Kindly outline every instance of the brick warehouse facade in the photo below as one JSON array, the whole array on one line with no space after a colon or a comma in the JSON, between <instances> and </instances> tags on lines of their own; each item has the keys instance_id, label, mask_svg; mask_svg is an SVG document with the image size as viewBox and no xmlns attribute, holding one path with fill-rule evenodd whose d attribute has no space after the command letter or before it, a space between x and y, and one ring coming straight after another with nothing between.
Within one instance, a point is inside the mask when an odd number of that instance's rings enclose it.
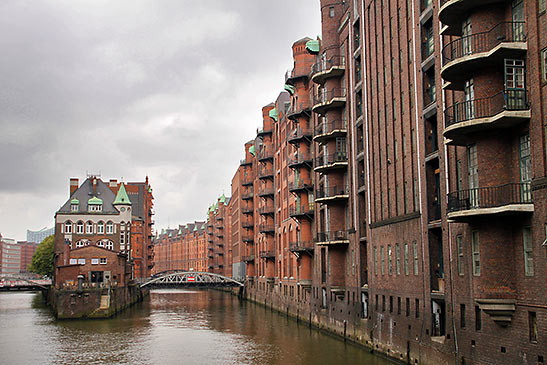
<instances>
[{"instance_id":1,"label":"brick warehouse facade","mask_svg":"<svg viewBox=\"0 0 547 365\"><path fill-rule=\"evenodd\" d=\"M547 146L546 142L547 32L545 1L447 0L401 1L372 0L352 1L321 0L322 40L301 39L293 44L294 69L287 73L285 89L274 102L262 108L263 122L255 138L245 144L245 155L232 181L232 199L229 203L232 259L224 267L245 267L248 298L300 318L397 359L414 363L511 363L544 363L547 327L546 265L547 245ZM218 208L212 207L206 224L214 244ZM211 249L210 269L217 269L218 255Z\"/></svg>"}]
</instances>

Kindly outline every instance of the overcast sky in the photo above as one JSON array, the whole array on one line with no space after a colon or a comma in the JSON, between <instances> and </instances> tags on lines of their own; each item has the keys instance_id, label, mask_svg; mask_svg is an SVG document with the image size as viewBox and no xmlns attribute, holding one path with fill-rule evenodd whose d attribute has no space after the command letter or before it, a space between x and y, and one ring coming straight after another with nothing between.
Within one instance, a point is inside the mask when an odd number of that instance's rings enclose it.
<instances>
[{"instance_id":1,"label":"overcast sky","mask_svg":"<svg viewBox=\"0 0 547 365\"><path fill-rule=\"evenodd\" d=\"M285 71L292 67L291 43L305 36L316 37L320 32L319 0L132 0L124 1L100 0L76 1L0 0L0 232L3 236L20 240L26 239L26 230L53 226L53 215L68 198L69 177L79 177L82 182L88 172L101 172L103 180L143 181L147 175L154 190L156 214L156 229L204 219L207 207L222 193L230 194L230 181L244 153L244 143L254 137L261 122L261 107L273 101L283 89Z\"/></svg>"}]
</instances>

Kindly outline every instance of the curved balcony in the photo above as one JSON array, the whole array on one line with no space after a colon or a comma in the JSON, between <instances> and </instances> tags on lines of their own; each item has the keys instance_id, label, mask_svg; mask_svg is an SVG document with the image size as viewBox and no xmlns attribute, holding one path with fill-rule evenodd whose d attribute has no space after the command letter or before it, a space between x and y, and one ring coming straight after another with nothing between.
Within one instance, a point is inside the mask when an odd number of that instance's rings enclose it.
<instances>
[{"instance_id":1,"label":"curved balcony","mask_svg":"<svg viewBox=\"0 0 547 365\"><path fill-rule=\"evenodd\" d=\"M262 233L274 234L275 232L275 228L273 224L261 224L259 227L259 232Z\"/></svg>"},{"instance_id":2,"label":"curved balcony","mask_svg":"<svg viewBox=\"0 0 547 365\"><path fill-rule=\"evenodd\" d=\"M261 197L266 197L273 196L275 191L273 187L261 187L259 190L259 194L257 194Z\"/></svg>"},{"instance_id":3,"label":"curved balcony","mask_svg":"<svg viewBox=\"0 0 547 365\"><path fill-rule=\"evenodd\" d=\"M342 120L338 120L336 121L321 123L316 126L314 130L314 135L313 140L319 143L321 143L329 139L346 136L347 132L347 125L346 121Z\"/></svg>"},{"instance_id":4,"label":"curved balcony","mask_svg":"<svg viewBox=\"0 0 547 365\"><path fill-rule=\"evenodd\" d=\"M260 215L273 215L274 213L274 209L273 205L265 205L267 206L262 206L258 208L258 211Z\"/></svg>"},{"instance_id":5,"label":"curved balcony","mask_svg":"<svg viewBox=\"0 0 547 365\"><path fill-rule=\"evenodd\" d=\"M345 106L346 100L346 88L333 88L329 90L324 89L320 90L320 95L314 98L314 105L312 109L315 113L323 114L327 111L332 109L341 108Z\"/></svg>"},{"instance_id":6,"label":"curved balcony","mask_svg":"<svg viewBox=\"0 0 547 365\"><path fill-rule=\"evenodd\" d=\"M315 204L312 203L308 204L302 204L301 206L297 206L289 207L289 216L293 218L304 218L313 219L314 213L315 213L314 209L314 205Z\"/></svg>"},{"instance_id":7,"label":"curved balcony","mask_svg":"<svg viewBox=\"0 0 547 365\"><path fill-rule=\"evenodd\" d=\"M336 152L336 153L328 155L321 156L316 158L314 171L319 172L324 172L328 170L338 169L342 169L347 168L348 164L348 156L346 152Z\"/></svg>"},{"instance_id":8,"label":"curved balcony","mask_svg":"<svg viewBox=\"0 0 547 365\"><path fill-rule=\"evenodd\" d=\"M260 253L260 257L266 259L275 259L275 252L272 250L261 250Z\"/></svg>"},{"instance_id":9,"label":"curved balcony","mask_svg":"<svg viewBox=\"0 0 547 365\"><path fill-rule=\"evenodd\" d=\"M319 84L323 84L327 79L337 77L341 77L345 72L345 56L334 56L325 61L320 61L314 64L311 69L312 77L312 81Z\"/></svg>"},{"instance_id":10,"label":"curved balcony","mask_svg":"<svg viewBox=\"0 0 547 365\"><path fill-rule=\"evenodd\" d=\"M510 183L494 187L476 188L452 192L448 194L447 218L457 221L466 221L476 217L496 215L518 215L534 212L534 206L532 202L531 183Z\"/></svg>"},{"instance_id":11,"label":"curved balcony","mask_svg":"<svg viewBox=\"0 0 547 365\"><path fill-rule=\"evenodd\" d=\"M530 120L531 114L526 90L505 90L490 97L472 100L456 104L449 107L444 111L445 115L445 128L443 133L446 138L452 140L451 144L462 145L468 144L471 140L472 134L481 131L500 128L508 128L523 122Z\"/></svg>"},{"instance_id":12,"label":"curved balcony","mask_svg":"<svg viewBox=\"0 0 547 365\"><path fill-rule=\"evenodd\" d=\"M257 129L257 137L262 137L266 135L271 135L273 131L272 128L273 127L267 127L263 128Z\"/></svg>"},{"instance_id":13,"label":"curved balcony","mask_svg":"<svg viewBox=\"0 0 547 365\"><path fill-rule=\"evenodd\" d=\"M461 24L465 19L473 8L503 2L503 0L441 0L439 12L439 20L447 27L443 31L443 35L461 35Z\"/></svg>"},{"instance_id":14,"label":"curved balcony","mask_svg":"<svg viewBox=\"0 0 547 365\"><path fill-rule=\"evenodd\" d=\"M313 134L311 129L306 129L299 127L297 127L297 128L290 132L287 139L289 143L296 144L298 144L303 141L311 141L312 137Z\"/></svg>"},{"instance_id":15,"label":"curved balcony","mask_svg":"<svg viewBox=\"0 0 547 365\"><path fill-rule=\"evenodd\" d=\"M454 89L462 89L464 83L470 76L475 69L489 67L503 67L504 58L520 58L527 51L526 34L526 22L504 22L498 24L488 31L474 34L457 39L449 43L442 50L443 66L441 70L441 75L444 80L452 83Z\"/></svg>"},{"instance_id":16,"label":"curved balcony","mask_svg":"<svg viewBox=\"0 0 547 365\"><path fill-rule=\"evenodd\" d=\"M346 186L337 186L326 188L320 189L316 191L315 202L318 203L324 203L342 201L349 199L349 188L346 184Z\"/></svg>"},{"instance_id":17,"label":"curved balcony","mask_svg":"<svg viewBox=\"0 0 547 365\"><path fill-rule=\"evenodd\" d=\"M337 231L318 232L315 238L315 243L319 245L332 245L345 244L349 244L349 230L335 230Z\"/></svg>"},{"instance_id":18,"label":"curved balcony","mask_svg":"<svg viewBox=\"0 0 547 365\"><path fill-rule=\"evenodd\" d=\"M296 241L294 242L290 242L289 245L289 250L292 252L313 252L314 250L314 242L310 241Z\"/></svg>"},{"instance_id":19,"label":"curved balcony","mask_svg":"<svg viewBox=\"0 0 547 365\"><path fill-rule=\"evenodd\" d=\"M310 117L311 107L310 109L309 103L305 103L303 102L296 105L291 105L291 106L287 112L287 118L292 120L296 120L301 117L303 116Z\"/></svg>"},{"instance_id":20,"label":"curved balcony","mask_svg":"<svg viewBox=\"0 0 547 365\"><path fill-rule=\"evenodd\" d=\"M288 183L288 188L290 192L294 193L301 192L305 192L313 190L313 185L311 181L311 180L304 179L302 180L292 181Z\"/></svg>"},{"instance_id":21,"label":"curved balcony","mask_svg":"<svg viewBox=\"0 0 547 365\"><path fill-rule=\"evenodd\" d=\"M274 155L273 149L269 148L262 148L257 154L258 160L261 161L272 160Z\"/></svg>"},{"instance_id":22,"label":"curved balcony","mask_svg":"<svg viewBox=\"0 0 547 365\"><path fill-rule=\"evenodd\" d=\"M260 168L258 172L258 178L261 179L273 179L273 167L264 167L264 166Z\"/></svg>"},{"instance_id":23,"label":"curved balcony","mask_svg":"<svg viewBox=\"0 0 547 365\"><path fill-rule=\"evenodd\" d=\"M307 166L311 167L313 161L311 155L308 153L298 153L294 155L290 155L288 159L288 167L292 168L296 168L300 167L304 165L309 165Z\"/></svg>"}]
</instances>

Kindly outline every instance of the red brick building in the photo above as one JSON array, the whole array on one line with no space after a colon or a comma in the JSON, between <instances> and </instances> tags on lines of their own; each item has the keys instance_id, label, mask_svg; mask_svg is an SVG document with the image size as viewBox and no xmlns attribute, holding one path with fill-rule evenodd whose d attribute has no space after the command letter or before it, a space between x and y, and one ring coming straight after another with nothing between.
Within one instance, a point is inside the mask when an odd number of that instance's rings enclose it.
<instances>
[{"instance_id":1,"label":"red brick building","mask_svg":"<svg viewBox=\"0 0 547 365\"><path fill-rule=\"evenodd\" d=\"M129 197L125 184L112 180L107 184L95 176L90 176L80 185L77 179L70 179L70 195L68 200L57 212L55 216L55 284L57 288L76 285L79 275L83 275L87 284L97 286L110 282L114 285L124 286L135 277L135 262L142 263L141 255L145 246L151 235L146 229L135 230L139 223L134 224L135 221L142 221L143 216L148 217L151 206L151 190L147 183L132 183L133 187L140 186L134 190L147 190L141 194L133 192L135 203ZM139 275L146 275L141 264L137 264ZM131 242L137 242L134 248Z\"/></svg>"}]
</instances>

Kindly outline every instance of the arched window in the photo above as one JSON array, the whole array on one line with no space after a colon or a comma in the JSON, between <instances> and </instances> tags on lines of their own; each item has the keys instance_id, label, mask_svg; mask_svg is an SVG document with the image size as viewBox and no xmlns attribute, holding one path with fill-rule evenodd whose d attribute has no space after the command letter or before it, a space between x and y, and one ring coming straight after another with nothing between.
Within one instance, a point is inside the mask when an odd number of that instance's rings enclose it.
<instances>
[{"instance_id":1,"label":"arched window","mask_svg":"<svg viewBox=\"0 0 547 365\"><path fill-rule=\"evenodd\" d=\"M110 240L106 240L105 244L105 248L111 250L115 249L114 248L114 245L112 241Z\"/></svg>"},{"instance_id":2,"label":"arched window","mask_svg":"<svg viewBox=\"0 0 547 365\"><path fill-rule=\"evenodd\" d=\"M113 234L113 223L112 221L108 221L106 225L106 234Z\"/></svg>"},{"instance_id":3,"label":"arched window","mask_svg":"<svg viewBox=\"0 0 547 365\"><path fill-rule=\"evenodd\" d=\"M72 222L70 221L66 221L64 224L64 230L66 234L71 234L72 232Z\"/></svg>"},{"instance_id":4,"label":"arched window","mask_svg":"<svg viewBox=\"0 0 547 365\"><path fill-rule=\"evenodd\" d=\"M86 224L86 234L92 234L93 232L93 223L90 221L89 220Z\"/></svg>"},{"instance_id":5,"label":"arched window","mask_svg":"<svg viewBox=\"0 0 547 365\"><path fill-rule=\"evenodd\" d=\"M99 221L97 224L97 234L104 234L105 226L103 221Z\"/></svg>"},{"instance_id":6,"label":"arched window","mask_svg":"<svg viewBox=\"0 0 547 365\"><path fill-rule=\"evenodd\" d=\"M105 240L99 240L98 242L97 240L96 246L101 247L105 247Z\"/></svg>"},{"instance_id":7,"label":"arched window","mask_svg":"<svg viewBox=\"0 0 547 365\"><path fill-rule=\"evenodd\" d=\"M80 222L77 222L76 233L79 234L83 234L84 232L84 223L82 221L78 221Z\"/></svg>"},{"instance_id":8,"label":"arched window","mask_svg":"<svg viewBox=\"0 0 547 365\"><path fill-rule=\"evenodd\" d=\"M89 245L89 241L87 239L83 239L76 242L76 248L78 248L82 247L87 246Z\"/></svg>"}]
</instances>

